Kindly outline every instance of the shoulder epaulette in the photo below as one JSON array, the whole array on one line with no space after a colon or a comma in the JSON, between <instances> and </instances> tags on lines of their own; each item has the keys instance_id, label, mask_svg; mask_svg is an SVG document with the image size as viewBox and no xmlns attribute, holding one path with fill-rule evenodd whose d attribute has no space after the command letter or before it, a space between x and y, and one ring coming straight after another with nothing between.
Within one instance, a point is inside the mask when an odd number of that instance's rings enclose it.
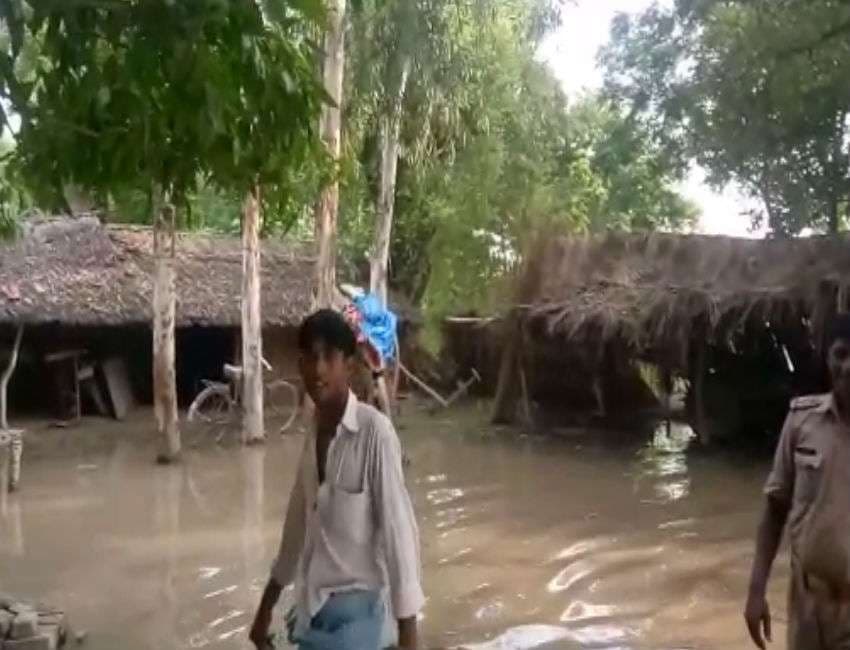
<instances>
[{"instance_id":1,"label":"shoulder epaulette","mask_svg":"<svg viewBox=\"0 0 850 650\"><path fill-rule=\"evenodd\" d=\"M816 408L822 405L826 395L808 395L798 397L791 400L790 409L793 411L802 411Z\"/></svg>"}]
</instances>

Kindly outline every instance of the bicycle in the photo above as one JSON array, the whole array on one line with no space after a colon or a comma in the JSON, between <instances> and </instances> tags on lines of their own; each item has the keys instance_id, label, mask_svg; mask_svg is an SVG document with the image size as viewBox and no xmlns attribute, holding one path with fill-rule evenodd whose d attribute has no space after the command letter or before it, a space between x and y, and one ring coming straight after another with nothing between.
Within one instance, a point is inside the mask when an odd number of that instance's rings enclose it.
<instances>
[{"instance_id":1,"label":"bicycle","mask_svg":"<svg viewBox=\"0 0 850 650\"><path fill-rule=\"evenodd\" d=\"M242 424L242 388L243 371L242 367L224 363L223 372L226 382L207 380L201 380L204 387L190 405L186 419L189 427L200 430L199 438L206 440L212 438L219 445L228 434L240 431ZM299 413L300 403L300 394L298 388L292 383L280 377L264 383L264 428L266 433L283 433L293 425ZM271 374L273 368L266 360L262 359L263 368Z\"/></svg>"}]
</instances>

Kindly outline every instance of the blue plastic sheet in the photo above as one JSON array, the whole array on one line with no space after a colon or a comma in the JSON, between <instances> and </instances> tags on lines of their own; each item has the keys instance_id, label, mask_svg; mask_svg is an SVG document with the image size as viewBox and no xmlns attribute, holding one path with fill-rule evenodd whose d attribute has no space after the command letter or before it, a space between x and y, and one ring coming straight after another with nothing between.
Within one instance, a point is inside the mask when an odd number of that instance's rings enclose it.
<instances>
[{"instance_id":1,"label":"blue plastic sheet","mask_svg":"<svg viewBox=\"0 0 850 650\"><path fill-rule=\"evenodd\" d=\"M397 316L390 310L383 308L379 300L373 294L366 294L354 298L353 302L362 316L361 328L371 343L380 353L385 363L394 360L396 355L396 344Z\"/></svg>"}]
</instances>

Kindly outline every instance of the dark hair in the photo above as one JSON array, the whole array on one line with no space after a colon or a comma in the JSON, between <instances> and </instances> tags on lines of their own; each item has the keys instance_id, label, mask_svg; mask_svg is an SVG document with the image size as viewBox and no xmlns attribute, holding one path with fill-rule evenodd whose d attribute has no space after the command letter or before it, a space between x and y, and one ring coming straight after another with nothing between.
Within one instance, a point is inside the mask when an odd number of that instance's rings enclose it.
<instances>
[{"instance_id":1,"label":"dark hair","mask_svg":"<svg viewBox=\"0 0 850 650\"><path fill-rule=\"evenodd\" d=\"M341 314L331 309L320 309L303 320L298 332L298 348L302 351L311 351L315 342L320 341L330 348L341 351L346 358L351 357L355 354L357 344L355 335L352 329Z\"/></svg>"},{"instance_id":2,"label":"dark hair","mask_svg":"<svg viewBox=\"0 0 850 650\"><path fill-rule=\"evenodd\" d=\"M828 329L827 342L827 349L831 347L834 342L839 339L842 339L850 342L850 313L843 313L836 316L836 317Z\"/></svg>"}]
</instances>

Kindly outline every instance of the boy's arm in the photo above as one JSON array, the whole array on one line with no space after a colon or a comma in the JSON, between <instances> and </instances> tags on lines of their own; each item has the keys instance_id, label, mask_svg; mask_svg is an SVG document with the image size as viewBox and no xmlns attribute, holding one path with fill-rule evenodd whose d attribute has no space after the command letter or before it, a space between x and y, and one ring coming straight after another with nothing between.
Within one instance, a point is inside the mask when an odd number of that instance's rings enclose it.
<instances>
[{"instance_id":1,"label":"boy's arm","mask_svg":"<svg viewBox=\"0 0 850 650\"><path fill-rule=\"evenodd\" d=\"M279 550L271 569L271 574L260 601L250 633L250 639L258 649L263 650L268 646L268 635L273 610L278 601L283 588L293 581L296 567L302 550L305 534L305 499L302 472L303 455L306 451L306 446L302 456L302 462L298 465L297 474L288 505Z\"/></svg>"},{"instance_id":2,"label":"boy's arm","mask_svg":"<svg viewBox=\"0 0 850 650\"><path fill-rule=\"evenodd\" d=\"M398 438L389 420L383 417L375 425L380 428L376 433L376 451L372 468L371 488L375 507L375 513L386 556L392 607L399 624L399 646L408 650L417 649L417 615L425 600L421 585L421 571L418 530L411 501L404 482L401 448Z\"/></svg>"}]
</instances>

